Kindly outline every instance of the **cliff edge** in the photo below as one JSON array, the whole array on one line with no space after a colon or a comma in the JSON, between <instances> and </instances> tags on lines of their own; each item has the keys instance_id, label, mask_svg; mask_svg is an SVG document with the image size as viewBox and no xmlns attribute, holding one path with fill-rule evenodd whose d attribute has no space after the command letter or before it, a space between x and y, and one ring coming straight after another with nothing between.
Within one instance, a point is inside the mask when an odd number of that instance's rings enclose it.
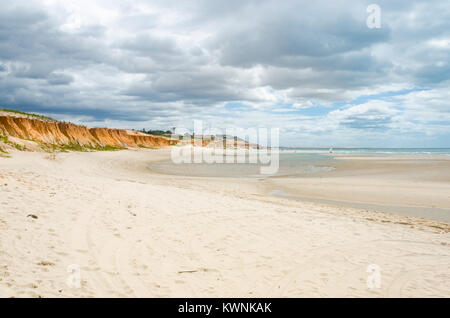
<instances>
[{"instance_id":1,"label":"cliff edge","mask_svg":"<svg viewBox=\"0 0 450 318\"><path fill-rule=\"evenodd\" d=\"M5 144L10 144L9 137L13 137L12 140L19 139L34 142L38 144L45 150L49 149L86 150L90 149L95 150L97 149L102 150L128 148L146 148L165 147L177 144L179 141L170 138L139 133L122 129L96 128L90 128L65 122L61 122L45 117L17 112L10 112L2 111L0 114L0 140ZM17 148L20 149L16 142L12 144Z\"/></svg>"}]
</instances>

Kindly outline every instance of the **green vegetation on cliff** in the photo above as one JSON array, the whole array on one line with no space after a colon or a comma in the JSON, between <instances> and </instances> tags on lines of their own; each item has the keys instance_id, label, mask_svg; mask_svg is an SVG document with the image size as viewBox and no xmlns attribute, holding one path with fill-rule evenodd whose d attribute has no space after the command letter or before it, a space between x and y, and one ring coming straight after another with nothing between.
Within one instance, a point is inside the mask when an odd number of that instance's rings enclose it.
<instances>
[{"instance_id":1,"label":"green vegetation on cliff","mask_svg":"<svg viewBox=\"0 0 450 318\"><path fill-rule=\"evenodd\" d=\"M32 117L38 119L49 121L57 121L50 117L32 113L28 113L16 110L9 109L5 108L0 108L0 111L12 113L25 116Z\"/></svg>"}]
</instances>

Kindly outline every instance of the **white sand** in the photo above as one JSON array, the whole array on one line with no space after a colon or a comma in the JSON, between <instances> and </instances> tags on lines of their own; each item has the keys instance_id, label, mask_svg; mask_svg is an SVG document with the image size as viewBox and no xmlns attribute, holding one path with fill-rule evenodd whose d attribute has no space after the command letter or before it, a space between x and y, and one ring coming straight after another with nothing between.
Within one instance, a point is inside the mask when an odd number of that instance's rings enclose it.
<instances>
[{"instance_id":1,"label":"white sand","mask_svg":"<svg viewBox=\"0 0 450 318\"><path fill-rule=\"evenodd\" d=\"M449 224L346 208L339 208L266 196L258 180L208 179L168 176L151 173L146 168L148 161L168 157L167 150L50 154L14 152L11 158L0 158L0 297L7 297L212 297L279 297L364 296L373 297L450 296L450 243ZM371 290L367 286L367 266L375 263L381 270L381 287ZM67 267L72 264L80 265L81 288L71 288L65 283L69 277Z\"/></svg>"}]
</instances>

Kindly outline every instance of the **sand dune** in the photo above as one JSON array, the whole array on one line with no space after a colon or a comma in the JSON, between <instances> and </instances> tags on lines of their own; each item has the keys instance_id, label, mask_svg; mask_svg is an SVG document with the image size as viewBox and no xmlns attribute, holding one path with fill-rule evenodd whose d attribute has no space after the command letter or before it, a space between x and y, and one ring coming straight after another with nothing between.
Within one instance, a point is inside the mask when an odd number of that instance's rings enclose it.
<instances>
[{"instance_id":1,"label":"sand dune","mask_svg":"<svg viewBox=\"0 0 450 318\"><path fill-rule=\"evenodd\" d=\"M412 218L282 199L264 195L257 180L243 179L237 182L215 178L202 179L153 174L147 168L149 161L167 158L168 150L153 150L135 151L128 150L117 152L69 153L52 154L16 152L9 158L0 158L0 297L191 297L202 296L243 297L367 296L372 297L450 296L450 237L448 224ZM369 289L367 283L373 273L366 272L375 266L380 269L380 288ZM80 268L80 289L73 285L77 268Z\"/></svg>"}]
</instances>

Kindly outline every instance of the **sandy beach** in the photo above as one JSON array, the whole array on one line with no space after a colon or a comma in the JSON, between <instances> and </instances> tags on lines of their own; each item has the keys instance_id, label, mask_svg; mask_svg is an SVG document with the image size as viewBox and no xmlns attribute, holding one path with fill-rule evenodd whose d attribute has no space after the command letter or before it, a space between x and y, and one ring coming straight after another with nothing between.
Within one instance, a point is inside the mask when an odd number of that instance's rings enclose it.
<instances>
[{"instance_id":1,"label":"sandy beach","mask_svg":"<svg viewBox=\"0 0 450 318\"><path fill-rule=\"evenodd\" d=\"M363 201L370 195L368 202L392 205L449 207L448 164L435 162L436 176L429 180L420 177L407 189L406 166L383 182L391 184L389 189L380 184L379 171L371 178L364 178L361 170L352 177L347 174L352 169L362 169L360 160L343 159L335 171L327 177L318 175L307 179L292 178L250 179L184 177L154 173L149 168L150 162L169 158L169 150L126 150L111 152L65 153L52 154L14 151L9 158L0 158L0 297L422 297L450 297L450 224L444 222L306 200L296 200L270 195L271 189L279 188L289 193L320 198ZM368 287L376 268L379 285ZM380 169L379 160L363 169ZM344 177L348 188L340 186ZM79 277L79 286L73 285Z\"/></svg>"}]
</instances>

